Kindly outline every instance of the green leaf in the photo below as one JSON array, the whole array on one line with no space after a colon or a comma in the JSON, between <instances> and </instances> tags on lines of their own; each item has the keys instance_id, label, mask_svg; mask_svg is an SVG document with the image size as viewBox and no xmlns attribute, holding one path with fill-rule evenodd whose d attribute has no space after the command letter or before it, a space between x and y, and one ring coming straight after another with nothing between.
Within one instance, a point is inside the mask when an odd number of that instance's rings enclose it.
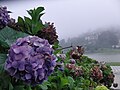
<instances>
[{"instance_id":1,"label":"green leaf","mask_svg":"<svg viewBox=\"0 0 120 90\"><path fill-rule=\"evenodd\" d=\"M16 86L15 85L14 90L25 90L23 85L18 85L20 86Z\"/></svg>"},{"instance_id":2,"label":"green leaf","mask_svg":"<svg viewBox=\"0 0 120 90\"><path fill-rule=\"evenodd\" d=\"M25 22L26 23L30 25L32 25L32 20L28 17L24 16Z\"/></svg>"},{"instance_id":3,"label":"green leaf","mask_svg":"<svg viewBox=\"0 0 120 90\"><path fill-rule=\"evenodd\" d=\"M38 31L39 31L45 26L41 23L37 22L37 23L33 25L32 30L33 34L36 35Z\"/></svg>"},{"instance_id":4,"label":"green leaf","mask_svg":"<svg viewBox=\"0 0 120 90\"><path fill-rule=\"evenodd\" d=\"M84 81L86 86L89 86L90 85L90 81L88 80L86 80Z\"/></svg>"},{"instance_id":5,"label":"green leaf","mask_svg":"<svg viewBox=\"0 0 120 90\"><path fill-rule=\"evenodd\" d=\"M42 90L47 90L48 88L46 84L41 84L40 86Z\"/></svg>"},{"instance_id":6,"label":"green leaf","mask_svg":"<svg viewBox=\"0 0 120 90\"><path fill-rule=\"evenodd\" d=\"M32 90L30 85L28 85L26 89L27 90Z\"/></svg>"},{"instance_id":7,"label":"green leaf","mask_svg":"<svg viewBox=\"0 0 120 90\"><path fill-rule=\"evenodd\" d=\"M41 12L45 10L44 7L39 7L35 10L36 20L37 21L39 21L40 17L45 13L40 14Z\"/></svg>"},{"instance_id":8,"label":"green leaf","mask_svg":"<svg viewBox=\"0 0 120 90\"><path fill-rule=\"evenodd\" d=\"M65 87L64 86L69 84L68 79L66 78L61 77L61 87Z\"/></svg>"},{"instance_id":9,"label":"green leaf","mask_svg":"<svg viewBox=\"0 0 120 90\"><path fill-rule=\"evenodd\" d=\"M44 11L44 7L37 7L39 8L34 9L36 8L29 10L27 10L28 14L32 17L31 18L24 16L24 21L20 16L18 19L18 24L23 25L19 28L21 28L21 30L27 33L32 35L36 35L37 34L39 30L41 30L44 26L41 19L40 20L41 17L44 13L41 12Z\"/></svg>"},{"instance_id":10,"label":"green leaf","mask_svg":"<svg viewBox=\"0 0 120 90\"><path fill-rule=\"evenodd\" d=\"M28 14L32 17L33 17L33 10L27 10Z\"/></svg>"},{"instance_id":11,"label":"green leaf","mask_svg":"<svg viewBox=\"0 0 120 90\"><path fill-rule=\"evenodd\" d=\"M38 7L36 10L35 7L32 11L32 9L27 11L28 13L31 17L34 22L38 22L40 18L44 13L40 13L43 11L44 11L44 7Z\"/></svg>"},{"instance_id":12,"label":"green leaf","mask_svg":"<svg viewBox=\"0 0 120 90\"><path fill-rule=\"evenodd\" d=\"M7 57L7 55L5 54L0 54L0 64L3 64L5 61Z\"/></svg>"},{"instance_id":13,"label":"green leaf","mask_svg":"<svg viewBox=\"0 0 120 90\"><path fill-rule=\"evenodd\" d=\"M36 14L38 15L39 14L46 9L43 8L45 7L38 7L36 10Z\"/></svg>"},{"instance_id":14,"label":"green leaf","mask_svg":"<svg viewBox=\"0 0 120 90\"><path fill-rule=\"evenodd\" d=\"M18 19L18 24L22 25L23 26L24 26L24 22L23 18L19 16Z\"/></svg>"},{"instance_id":15,"label":"green leaf","mask_svg":"<svg viewBox=\"0 0 120 90\"><path fill-rule=\"evenodd\" d=\"M74 83L75 82L73 78L69 76L68 75L68 79L70 83Z\"/></svg>"},{"instance_id":16,"label":"green leaf","mask_svg":"<svg viewBox=\"0 0 120 90\"><path fill-rule=\"evenodd\" d=\"M69 76L68 75L69 86L70 90L73 90L74 86L74 82L75 82L73 78Z\"/></svg>"},{"instance_id":17,"label":"green leaf","mask_svg":"<svg viewBox=\"0 0 120 90\"><path fill-rule=\"evenodd\" d=\"M38 20L41 22L39 23L43 23L41 21L43 20L40 20L41 16L45 14L46 13L41 13L40 15L39 13Z\"/></svg>"},{"instance_id":18,"label":"green leaf","mask_svg":"<svg viewBox=\"0 0 120 90\"><path fill-rule=\"evenodd\" d=\"M13 90L13 86L10 82L9 85L9 90Z\"/></svg>"},{"instance_id":19,"label":"green leaf","mask_svg":"<svg viewBox=\"0 0 120 90\"><path fill-rule=\"evenodd\" d=\"M85 90L83 88L75 87L75 90Z\"/></svg>"},{"instance_id":20,"label":"green leaf","mask_svg":"<svg viewBox=\"0 0 120 90\"><path fill-rule=\"evenodd\" d=\"M12 44L19 38L23 37L28 36L28 34L24 34L26 33L16 31L11 28L7 27L3 28L0 32L0 42L3 47L8 48L12 45L10 44Z\"/></svg>"},{"instance_id":21,"label":"green leaf","mask_svg":"<svg viewBox=\"0 0 120 90\"><path fill-rule=\"evenodd\" d=\"M40 85L38 86L43 90L48 90L48 86L51 86L51 82L45 81Z\"/></svg>"},{"instance_id":22,"label":"green leaf","mask_svg":"<svg viewBox=\"0 0 120 90\"><path fill-rule=\"evenodd\" d=\"M7 55L5 54L0 54L0 72L1 74L4 70L4 64L7 57Z\"/></svg>"}]
</instances>

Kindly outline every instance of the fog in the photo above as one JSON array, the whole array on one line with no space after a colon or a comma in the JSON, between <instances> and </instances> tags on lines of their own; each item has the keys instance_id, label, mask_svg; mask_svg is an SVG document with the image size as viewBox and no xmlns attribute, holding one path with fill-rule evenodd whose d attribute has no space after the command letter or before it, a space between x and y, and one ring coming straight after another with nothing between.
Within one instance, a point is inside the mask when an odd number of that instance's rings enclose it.
<instances>
[{"instance_id":1,"label":"fog","mask_svg":"<svg viewBox=\"0 0 120 90\"><path fill-rule=\"evenodd\" d=\"M45 8L45 15L42 16L42 20L45 22L46 21L54 22L55 24L56 29L60 39L66 38L73 37L77 36L86 32L90 32L91 31L99 28L114 27L119 27L120 25L120 1L118 0L7 0L3 1L0 1L0 5L9 7L8 8L9 11L10 9L13 13L12 12L11 17L17 19L18 16L22 16L22 17L26 15L28 16L26 10L28 10L38 6L44 6Z\"/></svg>"}]
</instances>

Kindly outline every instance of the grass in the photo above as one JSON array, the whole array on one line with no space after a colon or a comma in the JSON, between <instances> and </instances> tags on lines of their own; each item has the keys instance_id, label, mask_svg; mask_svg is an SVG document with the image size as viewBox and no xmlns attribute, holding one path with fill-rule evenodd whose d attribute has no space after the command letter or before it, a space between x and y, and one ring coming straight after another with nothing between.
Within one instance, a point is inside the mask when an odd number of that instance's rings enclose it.
<instances>
[{"instance_id":1,"label":"grass","mask_svg":"<svg viewBox=\"0 0 120 90\"><path fill-rule=\"evenodd\" d=\"M120 62L106 62L107 65L114 66L120 66Z\"/></svg>"},{"instance_id":2,"label":"grass","mask_svg":"<svg viewBox=\"0 0 120 90\"><path fill-rule=\"evenodd\" d=\"M101 48L97 50L93 50L93 52L91 50L90 54L92 52L93 53L120 53L120 49L116 49L108 48Z\"/></svg>"}]
</instances>

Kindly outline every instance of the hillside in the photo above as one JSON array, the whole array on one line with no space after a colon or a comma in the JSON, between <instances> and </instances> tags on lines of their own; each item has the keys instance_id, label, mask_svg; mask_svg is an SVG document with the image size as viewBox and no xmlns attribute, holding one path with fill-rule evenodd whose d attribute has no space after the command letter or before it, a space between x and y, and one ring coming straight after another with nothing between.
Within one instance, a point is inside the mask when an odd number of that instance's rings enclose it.
<instances>
[{"instance_id":1,"label":"hillside","mask_svg":"<svg viewBox=\"0 0 120 90\"><path fill-rule=\"evenodd\" d=\"M60 40L60 45L63 47L70 46L72 43L72 46L79 46L77 45L83 46L86 50L86 52L98 52L104 49L104 50L113 49L119 49L120 47L120 29L118 28L109 28L105 29L101 29L95 30L91 32L88 32L84 34L77 36L79 37L69 38L66 42L64 39Z\"/></svg>"}]
</instances>

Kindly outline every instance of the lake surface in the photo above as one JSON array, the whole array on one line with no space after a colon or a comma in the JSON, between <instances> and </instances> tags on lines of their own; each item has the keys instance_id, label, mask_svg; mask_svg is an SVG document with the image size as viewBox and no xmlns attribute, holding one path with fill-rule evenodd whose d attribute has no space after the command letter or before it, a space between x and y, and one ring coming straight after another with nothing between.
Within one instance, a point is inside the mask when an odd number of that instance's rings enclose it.
<instances>
[{"instance_id":1,"label":"lake surface","mask_svg":"<svg viewBox=\"0 0 120 90\"><path fill-rule=\"evenodd\" d=\"M89 54L84 54L84 55L96 60L99 61L112 62L120 62L120 53L93 53Z\"/></svg>"}]
</instances>

